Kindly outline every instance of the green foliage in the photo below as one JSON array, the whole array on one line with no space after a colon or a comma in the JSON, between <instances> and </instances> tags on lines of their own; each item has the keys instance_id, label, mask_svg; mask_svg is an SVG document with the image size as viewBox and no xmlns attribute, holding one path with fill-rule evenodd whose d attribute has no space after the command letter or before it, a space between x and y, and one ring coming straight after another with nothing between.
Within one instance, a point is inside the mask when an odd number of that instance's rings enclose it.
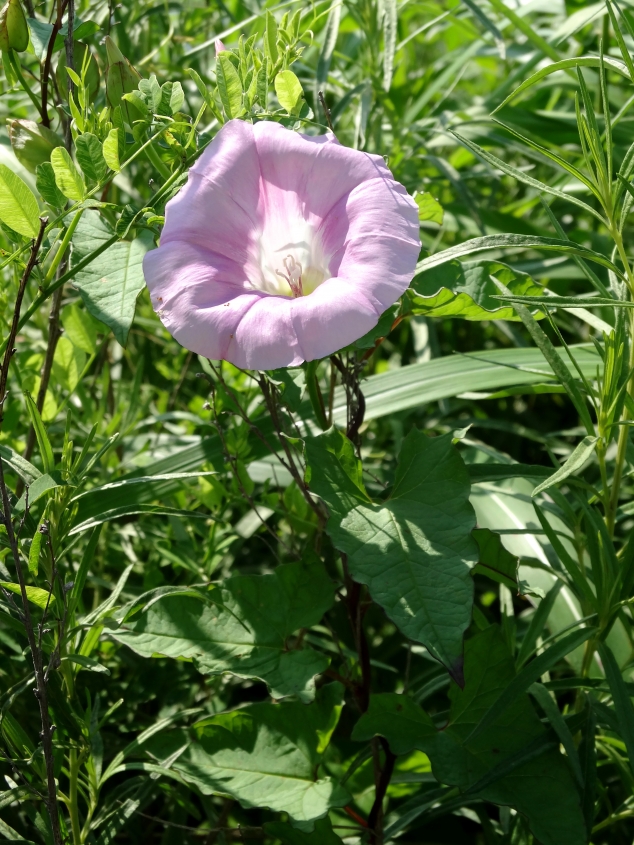
<instances>
[{"instance_id":1,"label":"green foliage","mask_svg":"<svg viewBox=\"0 0 634 845\"><path fill-rule=\"evenodd\" d=\"M0 525L0 775L0 836L33 845L257 841L272 845L447 841L455 845L616 844L632 840L634 509L632 267L634 17L627 3L512 4L503 0L399 3L382 0L267 6L259 2L10 2L0 13L3 52L0 109L6 127L0 165L1 343L0 457L11 520ZM272 120L309 136L332 129L338 142L384 160L418 206L422 254L409 291L377 317L376 327L331 358L272 373L246 373L182 349L160 324L143 289L142 257L159 242L168 204L224 122Z\"/></svg>"}]
</instances>

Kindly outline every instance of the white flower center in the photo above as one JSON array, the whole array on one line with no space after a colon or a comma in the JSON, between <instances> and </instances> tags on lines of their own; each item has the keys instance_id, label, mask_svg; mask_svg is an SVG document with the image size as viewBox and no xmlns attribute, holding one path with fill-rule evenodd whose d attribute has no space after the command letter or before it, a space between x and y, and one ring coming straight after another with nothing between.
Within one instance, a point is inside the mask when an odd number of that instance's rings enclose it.
<instances>
[{"instance_id":1,"label":"white flower center","mask_svg":"<svg viewBox=\"0 0 634 845\"><path fill-rule=\"evenodd\" d=\"M293 221L290 226L287 221L275 221L267 225L251 248L252 259L246 269L248 278L253 288L275 295L280 295L294 298L309 295L324 281L329 278L328 259L321 245L321 240L311 225L302 219Z\"/></svg>"}]
</instances>

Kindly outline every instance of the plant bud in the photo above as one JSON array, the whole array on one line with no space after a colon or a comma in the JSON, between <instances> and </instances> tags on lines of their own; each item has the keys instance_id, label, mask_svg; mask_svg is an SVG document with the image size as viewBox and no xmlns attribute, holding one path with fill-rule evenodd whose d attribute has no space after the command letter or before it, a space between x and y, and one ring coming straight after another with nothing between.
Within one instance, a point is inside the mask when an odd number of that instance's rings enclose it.
<instances>
[{"instance_id":1,"label":"plant bud","mask_svg":"<svg viewBox=\"0 0 634 845\"><path fill-rule=\"evenodd\" d=\"M222 52L226 51L227 49L223 43L220 39L216 39L214 43L215 49L215 53L216 57Z\"/></svg>"},{"instance_id":2,"label":"plant bud","mask_svg":"<svg viewBox=\"0 0 634 845\"><path fill-rule=\"evenodd\" d=\"M37 166L50 160L51 153L57 146L63 146L63 139L53 131L30 120L16 119L7 121L8 132L13 150L19 162L32 173L36 172Z\"/></svg>"},{"instance_id":3,"label":"plant bud","mask_svg":"<svg viewBox=\"0 0 634 845\"><path fill-rule=\"evenodd\" d=\"M106 80L106 91L108 103L113 109L120 105L124 117L131 127L135 117L135 110L122 98L124 94L130 93L137 89L141 76L120 51L112 39L108 36L105 41L108 61Z\"/></svg>"},{"instance_id":4,"label":"plant bud","mask_svg":"<svg viewBox=\"0 0 634 845\"><path fill-rule=\"evenodd\" d=\"M96 98L99 91L100 77L100 70L95 56L84 43L74 41L74 69L80 77L87 50L90 56L85 81L88 91L89 99L92 103ZM61 96L64 100L68 100L68 85L69 79L66 69L66 56L65 51L62 51L56 70L56 77Z\"/></svg>"},{"instance_id":5,"label":"plant bud","mask_svg":"<svg viewBox=\"0 0 634 845\"><path fill-rule=\"evenodd\" d=\"M11 49L21 53L27 49L29 42L29 31L27 21L23 11L19 0L9 0L0 11L0 50L6 52Z\"/></svg>"}]
</instances>

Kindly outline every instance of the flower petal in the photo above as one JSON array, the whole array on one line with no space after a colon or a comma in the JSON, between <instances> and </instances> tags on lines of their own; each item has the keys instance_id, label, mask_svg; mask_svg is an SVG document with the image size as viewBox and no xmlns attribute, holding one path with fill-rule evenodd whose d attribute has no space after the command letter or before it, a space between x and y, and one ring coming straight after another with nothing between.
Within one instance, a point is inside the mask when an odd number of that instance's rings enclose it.
<instances>
[{"instance_id":1,"label":"flower petal","mask_svg":"<svg viewBox=\"0 0 634 845\"><path fill-rule=\"evenodd\" d=\"M249 247L258 227L256 215L259 195L260 170L251 124L235 120L226 124L190 171L188 182L168 204L166 210L166 221L161 240L163 244L173 241L183 241L201 246L242 263L249 261Z\"/></svg>"}]
</instances>

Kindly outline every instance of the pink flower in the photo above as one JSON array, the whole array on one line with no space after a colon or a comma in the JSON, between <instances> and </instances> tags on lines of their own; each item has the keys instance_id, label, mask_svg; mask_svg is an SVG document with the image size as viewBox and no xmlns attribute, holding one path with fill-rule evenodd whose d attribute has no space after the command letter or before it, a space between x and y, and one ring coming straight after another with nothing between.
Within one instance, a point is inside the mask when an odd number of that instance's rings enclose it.
<instances>
[{"instance_id":1,"label":"pink flower","mask_svg":"<svg viewBox=\"0 0 634 845\"><path fill-rule=\"evenodd\" d=\"M220 39L216 39L214 43L215 49L215 55L218 56L219 54L227 49L223 43Z\"/></svg>"},{"instance_id":2,"label":"pink flower","mask_svg":"<svg viewBox=\"0 0 634 845\"><path fill-rule=\"evenodd\" d=\"M289 130L274 122L248 123L234 119L226 123L191 170L186 186L168 203L160 247L144 256L144 273L154 307L166 328L181 345L206 358L227 360L242 368L263 370L296 365L324 357L348 345L374 328L381 314L400 297L412 280L420 248L417 206L391 174L381 157L340 146L331 134L311 138Z\"/></svg>"}]
</instances>

